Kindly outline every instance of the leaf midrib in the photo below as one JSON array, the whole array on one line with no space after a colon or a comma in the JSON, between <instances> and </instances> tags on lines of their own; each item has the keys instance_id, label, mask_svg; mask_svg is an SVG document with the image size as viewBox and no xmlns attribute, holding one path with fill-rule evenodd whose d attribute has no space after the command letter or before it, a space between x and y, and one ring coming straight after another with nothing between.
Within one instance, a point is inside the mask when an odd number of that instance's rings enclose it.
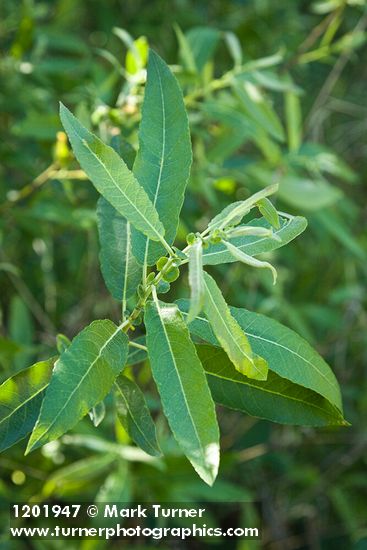
<instances>
[{"instance_id":1,"label":"leaf midrib","mask_svg":"<svg viewBox=\"0 0 367 550\"><path fill-rule=\"evenodd\" d=\"M184 399L190 420L192 425L199 444L203 462L205 465L205 453L198 433L196 427L195 423L192 417L190 408L187 401L185 392L182 383L178 368L177 367L175 359L171 345L160 311L159 304L155 302L155 304L162 327L167 343L168 348L170 352L175 369L177 375Z\"/></svg>"},{"instance_id":2,"label":"leaf midrib","mask_svg":"<svg viewBox=\"0 0 367 550\"><path fill-rule=\"evenodd\" d=\"M295 401L301 403L319 410L325 413L325 409L313 403L310 403L301 399L296 398L286 394L284 394L265 388L254 385L246 381L242 382L238 380L235 380L219 374L215 374L211 371L205 371L208 375L219 379L228 381L232 383L248 386L261 392L277 395L286 399ZM332 417L331 413L327 413L328 415ZM314 390L309 389L310 392ZM339 411L337 408L336 410L338 413ZM320 395L319 393L315 395ZM321 397L325 399L322 395Z\"/></svg>"},{"instance_id":3,"label":"leaf midrib","mask_svg":"<svg viewBox=\"0 0 367 550\"><path fill-rule=\"evenodd\" d=\"M200 313L202 303L203 289L202 257L202 244L200 241L195 244L191 250L193 254L193 261L190 266L190 260L189 263L189 281L191 288L193 301L196 302L194 309L193 307L195 313ZM193 263L195 269L190 269Z\"/></svg>"},{"instance_id":4,"label":"leaf midrib","mask_svg":"<svg viewBox=\"0 0 367 550\"><path fill-rule=\"evenodd\" d=\"M157 201L162 179L163 168L165 159L166 141L166 117L165 110L164 97L161 77L157 62L153 57L153 62L155 66L158 77L158 81L159 85L161 102L162 108L162 146L161 151L159 172L158 176L157 185L154 195L154 199L153 204L155 208ZM147 265L147 261L149 250L149 239L147 238L146 242L144 258L144 265Z\"/></svg>"},{"instance_id":5,"label":"leaf midrib","mask_svg":"<svg viewBox=\"0 0 367 550\"><path fill-rule=\"evenodd\" d=\"M250 243L245 243L239 246L237 246L238 249L242 251L247 247L252 245L257 244L270 239L270 237L262 237ZM216 252L205 253L203 254L204 258L207 258L214 255L215 256L219 256L223 254L227 254L229 252L228 249L224 249ZM284 224L280 229L275 231L274 234L278 235L284 230L288 227L293 220L289 220L288 223ZM257 253L252 255L255 256L262 253L260 252ZM279 243L280 246L283 243Z\"/></svg>"},{"instance_id":6,"label":"leaf midrib","mask_svg":"<svg viewBox=\"0 0 367 550\"><path fill-rule=\"evenodd\" d=\"M267 339L261 336L255 335L243 329L246 335L260 340L265 341L274 345L282 348L286 350L292 354L298 357L303 361L308 364L322 376L326 382L334 388L338 389L338 388L334 380L330 380L312 363L310 361L293 350L276 342L272 340ZM195 318L206 323L210 326L210 324L208 320L202 317L198 317ZM185 312L181 312L185 315L188 314ZM303 386L306 387L308 386ZM313 388L308 388L311 389ZM315 391L317 390L312 390ZM320 392L315 392L318 393Z\"/></svg>"},{"instance_id":7,"label":"leaf midrib","mask_svg":"<svg viewBox=\"0 0 367 550\"><path fill-rule=\"evenodd\" d=\"M85 373L81 378L79 382L73 389L68 398L65 402L63 406L46 429L37 439L32 446L33 447L35 443L41 440L44 436L44 435L48 433L55 424L58 419L76 392L80 387L88 375L95 364L101 357L103 352L106 347L118 333L121 329L121 324L114 332L106 341L100 349L97 356L92 362ZM54 365L59 361L60 359Z\"/></svg>"},{"instance_id":8,"label":"leaf midrib","mask_svg":"<svg viewBox=\"0 0 367 550\"><path fill-rule=\"evenodd\" d=\"M128 275L130 256L130 223L127 219L126 222L126 244L125 265L124 276L123 289L122 302L124 309L122 313L123 317L125 314L125 312L127 300L126 296L127 294L128 279Z\"/></svg>"},{"instance_id":9,"label":"leaf midrib","mask_svg":"<svg viewBox=\"0 0 367 550\"><path fill-rule=\"evenodd\" d=\"M83 145L86 147L104 169L107 173L111 181L118 190L124 197L127 202L131 205L140 218L142 218L152 230L153 233L158 237L158 241L162 242L162 236L157 230L129 198L123 191L121 187L119 186L109 170L102 160L98 157L90 147L86 140L82 140ZM147 197L148 201L149 199L148 195ZM131 176L135 179L133 175Z\"/></svg>"},{"instance_id":10,"label":"leaf midrib","mask_svg":"<svg viewBox=\"0 0 367 550\"><path fill-rule=\"evenodd\" d=\"M194 254L195 261L195 265L196 269L194 270L193 275L196 280L196 284L194 290L195 294L200 297L202 284L201 268L202 268L200 259L201 257L202 251L201 246L202 246L200 241L199 243L197 243L193 250Z\"/></svg>"},{"instance_id":11,"label":"leaf midrib","mask_svg":"<svg viewBox=\"0 0 367 550\"><path fill-rule=\"evenodd\" d=\"M16 408L11 410L10 414L9 414L1 419L0 424L0 428L3 423L14 415L20 408L24 407L27 403L31 401L44 390L48 386L49 382L47 382L35 393L27 399L26 400L21 402Z\"/></svg>"},{"instance_id":12,"label":"leaf midrib","mask_svg":"<svg viewBox=\"0 0 367 550\"><path fill-rule=\"evenodd\" d=\"M261 375L261 371L256 365L255 361L244 352L240 346L235 338L233 338L231 333L227 325L224 321L220 312L212 296L204 278L204 284L207 292L214 307L218 314L218 316L222 324L237 348L244 357L250 362L257 372ZM238 324L236 319L232 318L234 322ZM242 332L242 329L239 325L239 328ZM245 334L246 337L246 333L243 331ZM230 310L229 313L231 315Z\"/></svg>"}]
</instances>

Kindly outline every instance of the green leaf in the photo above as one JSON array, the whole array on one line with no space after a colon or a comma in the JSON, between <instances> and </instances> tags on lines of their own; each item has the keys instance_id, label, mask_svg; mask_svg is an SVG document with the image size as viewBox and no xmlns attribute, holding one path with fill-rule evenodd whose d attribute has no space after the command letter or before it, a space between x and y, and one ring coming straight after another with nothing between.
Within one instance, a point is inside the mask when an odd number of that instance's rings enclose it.
<instances>
[{"instance_id":1,"label":"green leaf","mask_svg":"<svg viewBox=\"0 0 367 550\"><path fill-rule=\"evenodd\" d=\"M134 75L144 68L146 64L148 57L148 49L149 51L148 43L146 37L142 36L138 38L133 42L135 49L129 49L126 55L125 65L127 73Z\"/></svg>"},{"instance_id":2,"label":"green leaf","mask_svg":"<svg viewBox=\"0 0 367 550\"><path fill-rule=\"evenodd\" d=\"M240 308L230 307L231 313L247 336L254 352L259 354L267 360L269 369L282 377L321 395L342 412L341 396L339 386L334 374L328 365L318 353L301 337L294 331L274 320L262 315ZM208 320L201 316L193 321L189 326L190 331L212 345L220 345L211 328ZM179 300L178 305L182 311L188 311L188 301Z\"/></svg>"},{"instance_id":3,"label":"green leaf","mask_svg":"<svg viewBox=\"0 0 367 550\"><path fill-rule=\"evenodd\" d=\"M190 29L185 35L189 46L193 54L196 66L199 72L201 72L208 61L212 59L220 39L220 32L216 28L204 27L195 27Z\"/></svg>"},{"instance_id":4,"label":"green leaf","mask_svg":"<svg viewBox=\"0 0 367 550\"><path fill-rule=\"evenodd\" d=\"M111 146L119 155L123 160L129 169L132 170L133 166L136 156L136 152L132 145L127 141L120 136L122 135L114 135L111 139Z\"/></svg>"},{"instance_id":5,"label":"green leaf","mask_svg":"<svg viewBox=\"0 0 367 550\"><path fill-rule=\"evenodd\" d=\"M210 485L215 481L219 464L219 433L213 401L211 397L205 374L189 335L187 327L176 305L162 303L157 301L148 303L146 307L145 320L147 335L148 354L151 363L152 373L162 400L163 408L173 434L181 448L201 478Z\"/></svg>"},{"instance_id":6,"label":"green leaf","mask_svg":"<svg viewBox=\"0 0 367 550\"><path fill-rule=\"evenodd\" d=\"M171 245L176 235L180 212L189 175L192 158L190 136L187 116L183 100L182 92L175 78L166 64L154 51L150 50L147 71L147 81L142 112L142 118L139 130L139 148L133 169L134 175L146 192L164 224L166 241ZM165 253L164 248L159 244L149 242L145 237L133 230L133 246L134 254L141 263L147 262L149 266L153 265L157 259Z\"/></svg>"},{"instance_id":7,"label":"green leaf","mask_svg":"<svg viewBox=\"0 0 367 550\"><path fill-rule=\"evenodd\" d=\"M119 155L110 147L105 144L96 136L87 130L64 105L60 103L60 114L61 120L70 140L74 153L80 164L100 194L114 206L118 212L134 225L136 229L142 232L152 240L163 241L164 229L157 212L147 195Z\"/></svg>"},{"instance_id":8,"label":"green leaf","mask_svg":"<svg viewBox=\"0 0 367 550\"><path fill-rule=\"evenodd\" d=\"M274 228L279 229L280 225L279 215L277 211L274 206L269 199L263 198L258 201L257 206L260 212L264 217Z\"/></svg>"},{"instance_id":9,"label":"green leaf","mask_svg":"<svg viewBox=\"0 0 367 550\"><path fill-rule=\"evenodd\" d=\"M291 164L298 165L305 168L307 171L326 173L341 179L349 183L356 183L358 180L358 175L350 167L347 163L330 149L318 143L307 142L302 144L302 145L297 153L289 156L289 160Z\"/></svg>"},{"instance_id":10,"label":"green leaf","mask_svg":"<svg viewBox=\"0 0 367 550\"><path fill-rule=\"evenodd\" d=\"M343 195L340 189L334 187L322 179L310 179L301 177L295 174L290 174L281 179L278 196L284 200L288 204L292 206L303 210L316 211L331 205L343 197Z\"/></svg>"},{"instance_id":11,"label":"green leaf","mask_svg":"<svg viewBox=\"0 0 367 550\"><path fill-rule=\"evenodd\" d=\"M302 217L296 217L284 218L280 217L280 227L273 232L274 237L248 236L242 236L227 240L242 251L251 256L256 256L259 254L277 249L285 245L295 238L305 230L307 226L307 220ZM213 244L203 251L203 265L213 265L233 262L237 260L232 256L223 243ZM265 219L254 219L249 222L248 226L256 226L260 227L271 228L270 224ZM238 226L242 228L247 226Z\"/></svg>"},{"instance_id":12,"label":"green leaf","mask_svg":"<svg viewBox=\"0 0 367 550\"><path fill-rule=\"evenodd\" d=\"M153 421L143 393L135 382L124 376L120 375L115 381L117 401L117 413L120 421L126 431L137 445L148 454L154 456L161 456L161 451L157 439L155 426Z\"/></svg>"},{"instance_id":13,"label":"green leaf","mask_svg":"<svg viewBox=\"0 0 367 550\"><path fill-rule=\"evenodd\" d=\"M97 213L100 244L100 258L101 270L107 287L113 297L119 301L123 301L126 308L126 301L136 293L136 289L141 280L142 274L142 269L135 258L132 253L131 238L131 225L113 206L102 197L99 198L97 206Z\"/></svg>"},{"instance_id":14,"label":"green leaf","mask_svg":"<svg viewBox=\"0 0 367 550\"><path fill-rule=\"evenodd\" d=\"M50 378L55 360L55 357L46 361L39 362L7 379L4 383L0 385L0 452L18 442L31 432L35 424L38 417L43 397Z\"/></svg>"},{"instance_id":15,"label":"green leaf","mask_svg":"<svg viewBox=\"0 0 367 550\"><path fill-rule=\"evenodd\" d=\"M287 131L288 145L289 151L293 152L298 151L302 142L302 117L301 104L299 95L292 91L287 91L285 94L285 110Z\"/></svg>"},{"instance_id":16,"label":"green leaf","mask_svg":"<svg viewBox=\"0 0 367 550\"><path fill-rule=\"evenodd\" d=\"M203 281L203 271L202 248L202 240L197 240L189 249L188 253L189 263L189 282L191 290L190 305L188 320L190 323L200 312L203 306L205 291Z\"/></svg>"},{"instance_id":17,"label":"green leaf","mask_svg":"<svg viewBox=\"0 0 367 550\"><path fill-rule=\"evenodd\" d=\"M279 423L296 425L311 426L346 425L341 412L323 397L313 391L293 383L270 371L266 381L257 381L243 376L237 372L223 350L217 347L205 345L197 345L198 354L206 372L212 396L217 403L253 416Z\"/></svg>"},{"instance_id":18,"label":"green leaf","mask_svg":"<svg viewBox=\"0 0 367 550\"><path fill-rule=\"evenodd\" d=\"M192 73L197 73L197 69L193 53L186 37L179 26L176 24L173 25L176 34L179 47L179 51L180 59L182 63L186 70Z\"/></svg>"},{"instance_id":19,"label":"green leaf","mask_svg":"<svg viewBox=\"0 0 367 550\"><path fill-rule=\"evenodd\" d=\"M299 95L303 93L302 89L293 83L291 79L286 75L278 75L275 71L269 70L264 70L260 71L254 71L250 73L247 78L262 87L276 92L285 92L290 91L295 93Z\"/></svg>"},{"instance_id":20,"label":"green leaf","mask_svg":"<svg viewBox=\"0 0 367 550\"><path fill-rule=\"evenodd\" d=\"M204 311L218 340L237 370L244 375L259 380L266 380L268 371L267 362L261 357L254 354L249 341L246 335L231 314L230 310L221 292L214 279L204 271L204 282L205 292Z\"/></svg>"},{"instance_id":21,"label":"green leaf","mask_svg":"<svg viewBox=\"0 0 367 550\"><path fill-rule=\"evenodd\" d=\"M47 480L42 490L42 494L47 497L56 494L61 494L70 492L74 487L80 490L80 485L84 483L89 482L99 476L104 472L111 469L111 466L117 461L117 455L112 453L105 453L102 455L91 456L77 461L55 471Z\"/></svg>"},{"instance_id":22,"label":"green leaf","mask_svg":"<svg viewBox=\"0 0 367 550\"><path fill-rule=\"evenodd\" d=\"M249 118L255 122L272 137L281 142L284 141L284 131L280 121L276 113L270 104L261 92L259 87L248 81L241 83L234 81L234 89L241 102L242 108Z\"/></svg>"},{"instance_id":23,"label":"green leaf","mask_svg":"<svg viewBox=\"0 0 367 550\"><path fill-rule=\"evenodd\" d=\"M237 67L241 66L243 57L241 44L237 36L232 32L229 31L224 33L224 39L227 46L229 52L234 62L234 66Z\"/></svg>"},{"instance_id":24,"label":"green leaf","mask_svg":"<svg viewBox=\"0 0 367 550\"><path fill-rule=\"evenodd\" d=\"M128 344L127 336L111 320L99 320L93 322L75 337L70 346L60 357L56 363L41 409L40 414L27 447L27 453L50 441L56 439L73 427L98 403L102 401L111 388L116 377L124 368L127 356Z\"/></svg>"},{"instance_id":25,"label":"green leaf","mask_svg":"<svg viewBox=\"0 0 367 550\"><path fill-rule=\"evenodd\" d=\"M113 453L119 458L121 458L130 462L139 462L148 464L159 469L165 468L162 461L156 457L152 457L137 447L129 446L125 444L114 443L108 440L92 435L65 435L62 439L63 444L72 446L79 449L84 448L90 451L106 454Z\"/></svg>"},{"instance_id":26,"label":"green leaf","mask_svg":"<svg viewBox=\"0 0 367 550\"><path fill-rule=\"evenodd\" d=\"M225 208L209 222L208 227L210 231L217 229L222 229L226 227L239 224L243 217L250 212L251 209L255 207L258 201L278 191L278 184L274 184L252 195L247 199L243 201L238 201L229 205Z\"/></svg>"},{"instance_id":27,"label":"green leaf","mask_svg":"<svg viewBox=\"0 0 367 550\"><path fill-rule=\"evenodd\" d=\"M256 268L266 268L271 270L273 277L273 284L276 284L277 274L276 269L268 262L259 260L248 255L238 248L231 243L224 240L223 242L227 249L232 255L236 259L241 262Z\"/></svg>"}]
</instances>

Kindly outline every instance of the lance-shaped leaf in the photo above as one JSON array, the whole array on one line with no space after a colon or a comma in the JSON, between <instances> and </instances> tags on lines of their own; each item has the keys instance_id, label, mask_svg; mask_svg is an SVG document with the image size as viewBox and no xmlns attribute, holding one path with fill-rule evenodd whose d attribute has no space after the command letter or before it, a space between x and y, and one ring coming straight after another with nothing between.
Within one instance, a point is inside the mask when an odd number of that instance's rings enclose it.
<instances>
[{"instance_id":1,"label":"lance-shaped leaf","mask_svg":"<svg viewBox=\"0 0 367 550\"><path fill-rule=\"evenodd\" d=\"M290 219L280 218L280 228L275 230L272 237L268 236L261 236L245 235L238 237L228 239L228 241L238 249L251 256L255 256L259 254L277 249L287 244L305 230L307 223L306 219L302 217L291 217ZM223 243L209 245L209 247L203 251L203 265L213 265L237 261ZM270 224L262 218L260 219L250 220L249 225L271 229ZM237 226L240 228L246 226Z\"/></svg>"},{"instance_id":2,"label":"lance-shaped leaf","mask_svg":"<svg viewBox=\"0 0 367 550\"><path fill-rule=\"evenodd\" d=\"M203 278L202 244L202 240L197 240L189 249L188 253L189 263L189 282L191 291L190 304L190 308L188 318L188 322L191 322L200 312L202 308L204 300L205 292Z\"/></svg>"},{"instance_id":3,"label":"lance-shaped leaf","mask_svg":"<svg viewBox=\"0 0 367 550\"><path fill-rule=\"evenodd\" d=\"M143 393L135 382L124 376L121 375L115 380L117 412L119 420L129 435L138 446L147 453L153 456L161 456L161 451L157 439L155 426L153 421Z\"/></svg>"},{"instance_id":4,"label":"lance-shaped leaf","mask_svg":"<svg viewBox=\"0 0 367 550\"><path fill-rule=\"evenodd\" d=\"M115 379L125 365L128 348L128 338L111 320L99 320L93 322L75 337L69 347L60 357L56 363L42 405L39 417L28 444L27 453L42 445L59 437L76 425L78 421L86 415L93 406L102 401L111 388Z\"/></svg>"},{"instance_id":5,"label":"lance-shaped leaf","mask_svg":"<svg viewBox=\"0 0 367 550\"><path fill-rule=\"evenodd\" d=\"M242 108L246 115L270 135L278 141L284 141L285 136L282 125L275 111L257 86L248 81L242 83L234 81L234 89L241 103Z\"/></svg>"},{"instance_id":6,"label":"lance-shaped leaf","mask_svg":"<svg viewBox=\"0 0 367 550\"><path fill-rule=\"evenodd\" d=\"M223 240L223 243L234 258L243 263L252 267L259 268L266 268L271 270L273 277L273 284L277 283L276 282L277 276L277 272L275 268L270 263L265 261L261 261L248 255L239 249L229 242Z\"/></svg>"},{"instance_id":7,"label":"lance-shaped leaf","mask_svg":"<svg viewBox=\"0 0 367 550\"><path fill-rule=\"evenodd\" d=\"M43 397L50 378L55 359L55 358L39 362L7 379L0 387L0 452L16 443L22 439L32 431L38 417Z\"/></svg>"},{"instance_id":8,"label":"lance-shaped leaf","mask_svg":"<svg viewBox=\"0 0 367 550\"><path fill-rule=\"evenodd\" d=\"M226 231L226 235L228 239L232 239L236 237L250 236L267 237L277 240L281 243L281 239L275 234L274 234L272 229L266 227L246 225L240 225Z\"/></svg>"},{"instance_id":9,"label":"lance-shaped leaf","mask_svg":"<svg viewBox=\"0 0 367 550\"><path fill-rule=\"evenodd\" d=\"M150 50L147 71L147 81L142 112L142 118L139 130L139 150L134 164L133 171L135 176L148 195L164 225L166 241L171 245L176 235L180 212L189 175L192 158L191 145L187 115L185 109L181 90L175 78L166 64L154 51ZM135 255L141 263L147 262L151 266L165 252L162 245L150 242L143 236L133 231L133 249Z\"/></svg>"},{"instance_id":10,"label":"lance-shaped leaf","mask_svg":"<svg viewBox=\"0 0 367 550\"><path fill-rule=\"evenodd\" d=\"M241 373L251 378L259 380L266 380L268 371L267 361L253 353L248 338L237 322L233 317L227 304L219 288L213 278L204 271L204 282L205 290L204 311L218 340L237 370Z\"/></svg>"},{"instance_id":11,"label":"lance-shaped leaf","mask_svg":"<svg viewBox=\"0 0 367 550\"><path fill-rule=\"evenodd\" d=\"M257 206L260 212L264 217L271 225L277 229L281 228L280 227L279 213L269 199L265 198L258 201Z\"/></svg>"},{"instance_id":12,"label":"lance-shaped leaf","mask_svg":"<svg viewBox=\"0 0 367 550\"><path fill-rule=\"evenodd\" d=\"M87 130L62 103L60 109L61 120L70 140L74 153L82 168L86 173L100 194L105 197L120 214L127 218L137 230L141 231L151 239L163 242L164 228L159 218L157 211L147 195L118 153L104 143L96 136Z\"/></svg>"},{"instance_id":13,"label":"lance-shaped leaf","mask_svg":"<svg viewBox=\"0 0 367 550\"><path fill-rule=\"evenodd\" d=\"M199 72L203 70L207 62L209 62L213 57L219 41L221 37L221 32L217 29L203 26L201 27L193 27L185 34L188 44L193 54L196 66Z\"/></svg>"},{"instance_id":14,"label":"lance-shaped leaf","mask_svg":"<svg viewBox=\"0 0 367 550\"><path fill-rule=\"evenodd\" d=\"M48 497L55 494L61 495L68 489L72 488L76 486L80 489L81 484L87 484L107 471L111 471L117 461L117 454L107 452L101 455L93 455L82 459L67 465L53 472L46 481L42 489L43 496Z\"/></svg>"},{"instance_id":15,"label":"lance-shaped leaf","mask_svg":"<svg viewBox=\"0 0 367 550\"><path fill-rule=\"evenodd\" d=\"M213 397L216 402L226 407L240 411L250 415L275 422L286 424L310 426L347 425L340 411L321 395L281 377L273 372L270 372L266 381L253 380L243 376L236 371L223 350L217 347L205 345L197 345L197 351L207 375L210 388Z\"/></svg>"},{"instance_id":16,"label":"lance-shaped leaf","mask_svg":"<svg viewBox=\"0 0 367 550\"><path fill-rule=\"evenodd\" d=\"M107 287L113 297L119 301L123 301L126 307L126 301L134 295L142 276L142 269L132 253L131 238L131 224L107 201L102 197L98 201L97 210L97 214L100 245L100 260L101 270Z\"/></svg>"},{"instance_id":17,"label":"lance-shaped leaf","mask_svg":"<svg viewBox=\"0 0 367 550\"><path fill-rule=\"evenodd\" d=\"M215 229L222 229L228 226L239 224L242 219L251 209L255 207L257 202L262 199L277 192L278 188L278 184L274 184L254 194L245 200L232 203L225 208L208 223L208 228L211 232Z\"/></svg>"},{"instance_id":18,"label":"lance-shaped leaf","mask_svg":"<svg viewBox=\"0 0 367 550\"><path fill-rule=\"evenodd\" d=\"M157 385L163 405L163 409L175 438L183 451L201 478L210 485L214 482L217 474L219 462L219 432L216 417L214 403L211 396L205 374L189 335L187 327L176 305L163 303L157 301L149 302L146 308L145 318L148 352L154 379Z\"/></svg>"},{"instance_id":19,"label":"lance-shaped leaf","mask_svg":"<svg viewBox=\"0 0 367 550\"><path fill-rule=\"evenodd\" d=\"M335 406L342 412L341 396L339 386L334 374L328 365L318 353L301 337L294 331L274 320L269 318L264 315L255 313L242 308L230 307L231 313L246 334L254 352L259 354L267 360L269 369L282 377L299 385L310 389L326 398L331 404ZM199 316L189 326L190 332L209 343L219 346L219 342L212 330L209 322L205 317ZM181 311L188 311L189 305L188 300L178 300Z\"/></svg>"}]
</instances>

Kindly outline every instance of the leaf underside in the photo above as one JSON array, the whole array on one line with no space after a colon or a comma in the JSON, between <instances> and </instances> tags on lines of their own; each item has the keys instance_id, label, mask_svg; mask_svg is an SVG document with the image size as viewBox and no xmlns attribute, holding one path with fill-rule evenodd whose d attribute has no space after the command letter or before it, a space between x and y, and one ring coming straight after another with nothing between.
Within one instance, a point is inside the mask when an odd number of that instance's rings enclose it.
<instances>
[{"instance_id":1,"label":"leaf underside","mask_svg":"<svg viewBox=\"0 0 367 550\"><path fill-rule=\"evenodd\" d=\"M145 321L147 332L148 353L154 378L161 398L164 412L173 434L181 448L201 478L207 483L211 485L214 481L217 474L219 462L219 431L216 419L214 403L211 396L203 368L199 360L194 346L190 338L187 327L177 307L172 304L165 304L157 301L148 303L146 308Z\"/></svg>"},{"instance_id":2,"label":"leaf underside","mask_svg":"<svg viewBox=\"0 0 367 550\"><path fill-rule=\"evenodd\" d=\"M274 320L269 318L264 315L251 312L243 308L230 307L231 313L246 334L255 353L261 354L268 362L269 369L282 377L296 384L312 390L321 395L342 412L342 406L340 390L334 373L323 359L307 342L294 331ZM208 321L203 315L195 319L189 326L190 332L209 343L218 347L219 343L213 332ZM188 311L188 304L186 300L178 300L181 311ZM185 317L188 313L183 313Z\"/></svg>"},{"instance_id":3,"label":"leaf underside","mask_svg":"<svg viewBox=\"0 0 367 550\"><path fill-rule=\"evenodd\" d=\"M122 374L115 381L117 404L117 412L119 420L129 435L142 450L153 456L162 456L157 439L155 426L149 411L144 395L136 383Z\"/></svg>"},{"instance_id":4,"label":"leaf underside","mask_svg":"<svg viewBox=\"0 0 367 550\"><path fill-rule=\"evenodd\" d=\"M216 402L229 408L241 411L249 415L284 424L321 427L331 425L346 425L340 411L323 397L312 390L307 389L279 376L273 372L269 372L268 379L264 381L253 380L243 376L237 372L223 350L217 347L205 345L197 345L198 354L206 372L213 397Z\"/></svg>"}]
</instances>

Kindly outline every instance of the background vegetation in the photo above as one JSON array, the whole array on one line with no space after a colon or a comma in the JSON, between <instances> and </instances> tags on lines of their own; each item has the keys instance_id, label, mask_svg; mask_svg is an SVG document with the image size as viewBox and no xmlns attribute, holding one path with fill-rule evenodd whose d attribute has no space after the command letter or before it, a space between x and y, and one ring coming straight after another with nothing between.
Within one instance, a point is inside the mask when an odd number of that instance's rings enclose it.
<instances>
[{"instance_id":1,"label":"background vegetation","mask_svg":"<svg viewBox=\"0 0 367 550\"><path fill-rule=\"evenodd\" d=\"M58 331L71 337L94 318L119 318L118 306L108 295L99 270L95 207L97 195L65 148L57 109L60 99L106 141L119 132L136 146L144 74L132 54L128 37L113 30L117 25L135 38L144 63L145 40L173 66L183 88L190 117L195 162L184 207L181 234L198 229L224 205L279 180L278 208L308 217L309 229L292 244L271 254L279 270L279 283L273 288L267 274L241 268L231 264L216 270L229 303L269 314L299 332L316 347L332 367L342 386L346 417L352 424L351 428L321 430L279 426L243 417L227 410L220 411L224 454L218 481L210 490L198 479L169 436L162 417L156 418L167 460L146 462L140 452L132 452L131 444L109 409L97 432L88 417L69 435L24 458L24 442L0 456L2 474L0 484L1 520L6 525L8 501L47 498L92 500L118 483L123 500L249 500L262 503L246 509L246 522L261 521L264 529L263 543L238 543L238 549L362 549L367 547L366 462L367 435L365 417L367 408L366 351L366 153L367 105L365 101L367 13L364 0L306 2L166 0L136 1L51 0L47 2L2 0L0 8L0 202L0 271L1 289L0 332L0 380L53 353ZM248 87L249 95L244 98L228 81L228 71ZM59 548L60 543L27 542L27 548ZM185 295L186 290L173 288L171 299ZM145 366L141 365L138 378L144 386ZM156 394L151 387L151 408L155 412ZM85 541L81 548L94 547L96 543Z\"/></svg>"}]
</instances>

